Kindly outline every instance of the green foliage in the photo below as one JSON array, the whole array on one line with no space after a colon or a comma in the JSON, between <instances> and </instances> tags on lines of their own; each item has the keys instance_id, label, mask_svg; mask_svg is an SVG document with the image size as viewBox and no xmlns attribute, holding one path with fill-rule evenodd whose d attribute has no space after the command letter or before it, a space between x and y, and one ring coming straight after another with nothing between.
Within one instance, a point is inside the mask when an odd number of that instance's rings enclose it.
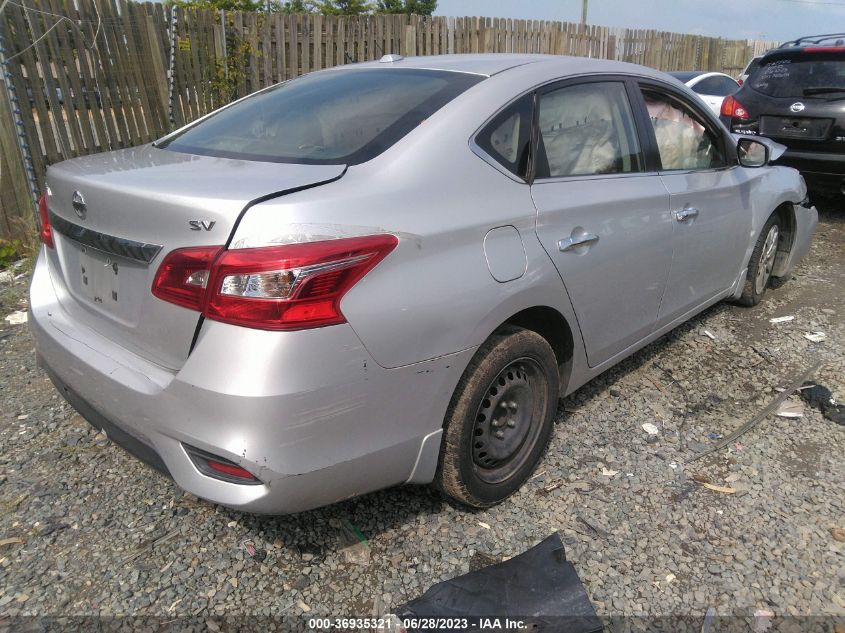
<instances>
[{"instance_id":1,"label":"green foliage","mask_svg":"<svg viewBox=\"0 0 845 633\"><path fill-rule=\"evenodd\" d=\"M436 10L437 4L437 0L377 0L375 9L376 13L389 14L397 14L402 13L406 14L431 15Z\"/></svg>"},{"instance_id":2,"label":"green foliage","mask_svg":"<svg viewBox=\"0 0 845 633\"><path fill-rule=\"evenodd\" d=\"M286 14L295 14L314 13L319 10L319 6L316 0L287 0L283 1L276 1L271 4L271 11Z\"/></svg>"},{"instance_id":3,"label":"green foliage","mask_svg":"<svg viewBox=\"0 0 845 633\"><path fill-rule=\"evenodd\" d=\"M173 0L172 5L180 7L219 10L219 9L237 11L256 11L261 10L265 7L264 3L258 0Z\"/></svg>"},{"instance_id":4,"label":"green foliage","mask_svg":"<svg viewBox=\"0 0 845 633\"><path fill-rule=\"evenodd\" d=\"M233 34L233 29L229 28L226 36L227 54L226 59L217 59L212 85L214 91L216 108L225 105L237 98L246 95L238 94L238 87L245 82L250 58L259 54L248 41Z\"/></svg>"},{"instance_id":5,"label":"green foliage","mask_svg":"<svg viewBox=\"0 0 845 633\"><path fill-rule=\"evenodd\" d=\"M4 269L20 259L24 256L24 248L22 242L19 240L6 240L0 239L0 269Z\"/></svg>"},{"instance_id":6,"label":"green foliage","mask_svg":"<svg viewBox=\"0 0 845 633\"><path fill-rule=\"evenodd\" d=\"M372 8L367 0L323 0L319 5L319 11L325 15L364 15L370 13Z\"/></svg>"},{"instance_id":7,"label":"green foliage","mask_svg":"<svg viewBox=\"0 0 845 633\"><path fill-rule=\"evenodd\" d=\"M171 0L172 4L179 7L244 11L263 11L269 8L271 12L287 14L296 14L321 13L325 15L364 15L372 13L387 14L408 14L431 15L437 6L437 0L376 0L372 3L368 0L269 0L200 0Z\"/></svg>"}]
</instances>

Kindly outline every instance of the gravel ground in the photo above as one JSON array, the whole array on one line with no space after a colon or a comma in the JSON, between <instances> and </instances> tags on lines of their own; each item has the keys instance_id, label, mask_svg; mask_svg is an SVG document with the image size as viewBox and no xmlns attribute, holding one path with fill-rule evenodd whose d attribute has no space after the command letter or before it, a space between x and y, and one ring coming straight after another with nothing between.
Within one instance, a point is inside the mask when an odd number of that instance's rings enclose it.
<instances>
[{"instance_id":1,"label":"gravel ground","mask_svg":"<svg viewBox=\"0 0 845 633\"><path fill-rule=\"evenodd\" d=\"M841 209L824 211L812 252L788 282L772 290L757 309L718 304L562 401L555 439L536 477L508 501L482 513L454 507L423 486L392 489L293 517L256 517L230 511L184 493L95 433L57 394L36 363L27 326L0 323L0 629L6 615L147 615L162 619L238 615L370 616L418 596L432 584L466 572L479 561L516 555L557 530L600 615L703 615L710 606L720 614L748 615L761 608L782 615L845 616L845 545L835 528L845 528L845 430L807 407L801 420L770 416L728 448L690 464L690 457L756 415L794 375L817 358L826 363L815 377L845 401L845 216ZM0 316L15 310L25 298L24 280L0 286ZM369 547L345 548L350 525L367 537ZM706 489L704 481L735 489L734 495ZM825 341L812 344L803 333L824 331ZM793 314L793 321L772 325L769 318ZM649 437L642 424L657 425L659 434ZM253 542L261 562L248 554L246 542Z\"/></svg>"}]
</instances>

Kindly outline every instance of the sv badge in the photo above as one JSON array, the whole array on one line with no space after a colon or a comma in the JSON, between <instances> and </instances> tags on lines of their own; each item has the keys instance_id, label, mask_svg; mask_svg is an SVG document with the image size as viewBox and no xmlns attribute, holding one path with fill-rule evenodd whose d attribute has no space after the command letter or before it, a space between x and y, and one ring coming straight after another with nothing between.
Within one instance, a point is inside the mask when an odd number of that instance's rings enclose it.
<instances>
[{"instance_id":1,"label":"sv badge","mask_svg":"<svg viewBox=\"0 0 845 633\"><path fill-rule=\"evenodd\" d=\"M203 230L208 231L212 229L216 222L212 220L189 220L188 222L190 230L197 231Z\"/></svg>"}]
</instances>

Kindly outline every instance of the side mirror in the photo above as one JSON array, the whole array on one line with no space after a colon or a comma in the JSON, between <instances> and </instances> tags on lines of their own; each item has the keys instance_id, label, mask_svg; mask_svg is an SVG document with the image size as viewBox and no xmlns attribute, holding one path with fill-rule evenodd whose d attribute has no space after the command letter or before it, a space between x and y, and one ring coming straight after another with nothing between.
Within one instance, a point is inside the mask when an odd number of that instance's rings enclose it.
<instances>
[{"instance_id":1,"label":"side mirror","mask_svg":"<svg viewBox=\"0 0 845 633\"><path fill-rule=\"evenodd\" d=\"M765 166L769 161L769 148L764 143L748 138L740 138L737 144L737 153L740 164L745 167L755 168Z\"/></svg>"}]
</instances>

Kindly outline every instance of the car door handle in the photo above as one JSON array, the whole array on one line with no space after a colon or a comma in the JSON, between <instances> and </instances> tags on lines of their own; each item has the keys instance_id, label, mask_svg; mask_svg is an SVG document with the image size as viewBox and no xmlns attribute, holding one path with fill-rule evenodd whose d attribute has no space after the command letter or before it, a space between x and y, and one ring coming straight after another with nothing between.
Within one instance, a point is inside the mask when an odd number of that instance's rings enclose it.
<instances>
[{"instance_id":1,"label":"car door handle","mask_svg":"<svg viewBox=\"0 0 845 633\"><path fill-rule=\"evenodd\" d=\"M558 242L559 249L562 253L577 247L595 243L599 240L599 236L592 234L587 233L577 236L573 236L563 239Z\"/></svg>"},{"instance_id":2,"label":"car door handle","mask_svg":"<svg viewBox=\"0 0 845 633\"><path fill-rule=\"evenodd\" d=\"M686 207L683 209L674 211L673 216L676 221L683 222L694 218L698 216L699 210L693 207Z\"/></svg>"}]
</instances>

